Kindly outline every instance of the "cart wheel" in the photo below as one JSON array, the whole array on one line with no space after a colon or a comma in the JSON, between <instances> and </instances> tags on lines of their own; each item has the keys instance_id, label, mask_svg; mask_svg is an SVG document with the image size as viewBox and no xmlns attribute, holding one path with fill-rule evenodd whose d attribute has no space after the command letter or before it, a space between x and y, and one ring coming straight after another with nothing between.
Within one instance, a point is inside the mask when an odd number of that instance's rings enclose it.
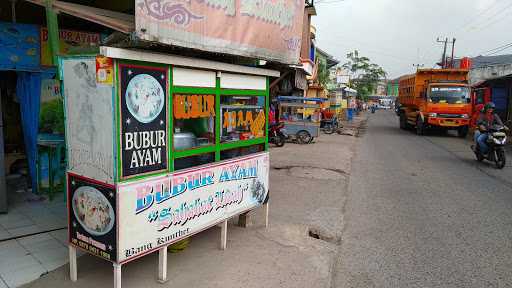
<instances>
[{"instance_id":1,"label":"cart wheel","mask_svg":"<svg viewBox=\"0 0 512 288\"><path fill-rule=\"evenodd\" d=\"M309 132L304 130L300 130L302 131L297 132L296 136L299 144L309 144L313 139L313 138Z\"/></svg>"}]
</instances>

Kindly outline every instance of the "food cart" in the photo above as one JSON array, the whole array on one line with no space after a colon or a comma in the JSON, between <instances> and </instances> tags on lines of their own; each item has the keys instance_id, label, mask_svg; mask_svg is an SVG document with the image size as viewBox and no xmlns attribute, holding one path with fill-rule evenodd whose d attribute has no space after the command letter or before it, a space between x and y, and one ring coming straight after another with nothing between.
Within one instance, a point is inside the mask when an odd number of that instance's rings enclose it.
<instances>
[{"instance_id":1,"label":"food cart","mask_svg":"<svg viewBox=\"0 0 512 288\"><path fill-rule=\"evenodd\" d=\"M284 124L284 129L287 135L295 139L300 144L308 144L312 142L314 138L319 136L319 133L321 121L321 105L319 104L329 100L322 98L309 98L293 96L278 96L279 118Z\"/></svg>"},{"instance_id":2,"label":"food cart","mask_svg":"<svg viewBox=\"0 0 512 288\"><path fill-rule=\"evenodd\" d=\"M99 56L68 57L60 58L60 75L63 80L66 120L66 142L68 157L67 178L69 225L70 279L77 281L76 247L111 262L114 267L114 285L121 288L121 266L153 252L159 251L158 281L166 281L167 247L172 244L216 225L221 225L221 248L226 249L227 220L264 204L268 218L269 162L267 135L269 99L269 77L279 77L279 72L192 58L109 47L101 47Z\"/></svg>"}]
</instances>

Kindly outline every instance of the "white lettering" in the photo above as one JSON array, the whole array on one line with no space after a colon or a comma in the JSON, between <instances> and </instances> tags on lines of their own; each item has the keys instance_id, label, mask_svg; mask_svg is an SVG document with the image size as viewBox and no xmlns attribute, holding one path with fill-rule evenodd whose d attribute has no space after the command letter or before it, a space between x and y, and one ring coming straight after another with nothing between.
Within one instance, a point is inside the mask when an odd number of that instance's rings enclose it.
<instances>
[{"instance_id":1,"label":"white lettering","mask_svg":"<svg viewBox=\"0 0 512 288\"><path fill-rule=\"evenodd\" d=\"M156 163L160 164L162 163L161 154L161 148L157 148L159 149L152 149L153 151L153 162Z\"/></svg>"},{"instance_id":2,"label":"white lettering","mask_svg":"<svg viewBox=\"0 0 512 288\"><path fill-rule=\"evenodd\" d=\"M138 168L139 166L136 155L136 152L133 152L132 154L130 167L131 169L134 168Z\"/></svg>"},{"instance_id":3,"label":"white lettering","mask_svg":"<svg viewBox=\"0 0 512 288\"><path fill-rule=\"evenodd\" d=\"M133 149L133 134L131 133L126 133L125 136L125 150L129 150Z\"/></svg>"}]
</instances>

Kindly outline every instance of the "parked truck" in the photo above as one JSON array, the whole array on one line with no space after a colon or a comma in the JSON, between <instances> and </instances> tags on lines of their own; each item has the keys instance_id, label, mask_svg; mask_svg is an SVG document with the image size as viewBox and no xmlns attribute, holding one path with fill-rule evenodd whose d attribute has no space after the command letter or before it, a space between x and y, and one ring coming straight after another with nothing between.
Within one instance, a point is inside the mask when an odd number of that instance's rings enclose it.
<instances>
[{"instance_id":1,"label":"parked truck","mask_svg":"<svg viewBox=\"0 0 512 288\"><path fill-rule=\"evenodd\" d=\"M464 69L420 69L414 74L402 76L399 81L399 99L400 109L398 112L400 120L400 128L404 129L415 128L418 135L423 135L428 129L457 130L459 137L466 137L469 130L470 119L471 115L471 104L470 89L468 81L468 70Z\"/></svg>"}]
</instances>

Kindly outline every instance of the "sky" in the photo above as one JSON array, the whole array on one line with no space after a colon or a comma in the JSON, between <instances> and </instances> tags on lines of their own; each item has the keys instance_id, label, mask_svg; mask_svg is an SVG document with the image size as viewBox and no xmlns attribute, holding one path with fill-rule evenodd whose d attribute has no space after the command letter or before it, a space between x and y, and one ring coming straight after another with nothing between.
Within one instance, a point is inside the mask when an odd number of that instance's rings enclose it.
<instances>
[{"instance_id":1,"label":"sky","mask_svg":"<svg viewBox=\"0 0 512 288\"><path fill-rule=\"evenodd\" d=\"M494 52L498 54L512 54L512 46L502 51L491 50L512 42L512 0L314 0L317 16L312 16L312 23L317 29L316 39L318 47L335 57L342 64L347 61L346 54L355 49L375 63L380 65L388 74L388 80L413 72L416 68L412 64L422 64L426 67L433 67L441 57L444 44L436 42L437 38L456 38L455 47L455 57L486 55Z\"/></svg>"}]
</instances>

